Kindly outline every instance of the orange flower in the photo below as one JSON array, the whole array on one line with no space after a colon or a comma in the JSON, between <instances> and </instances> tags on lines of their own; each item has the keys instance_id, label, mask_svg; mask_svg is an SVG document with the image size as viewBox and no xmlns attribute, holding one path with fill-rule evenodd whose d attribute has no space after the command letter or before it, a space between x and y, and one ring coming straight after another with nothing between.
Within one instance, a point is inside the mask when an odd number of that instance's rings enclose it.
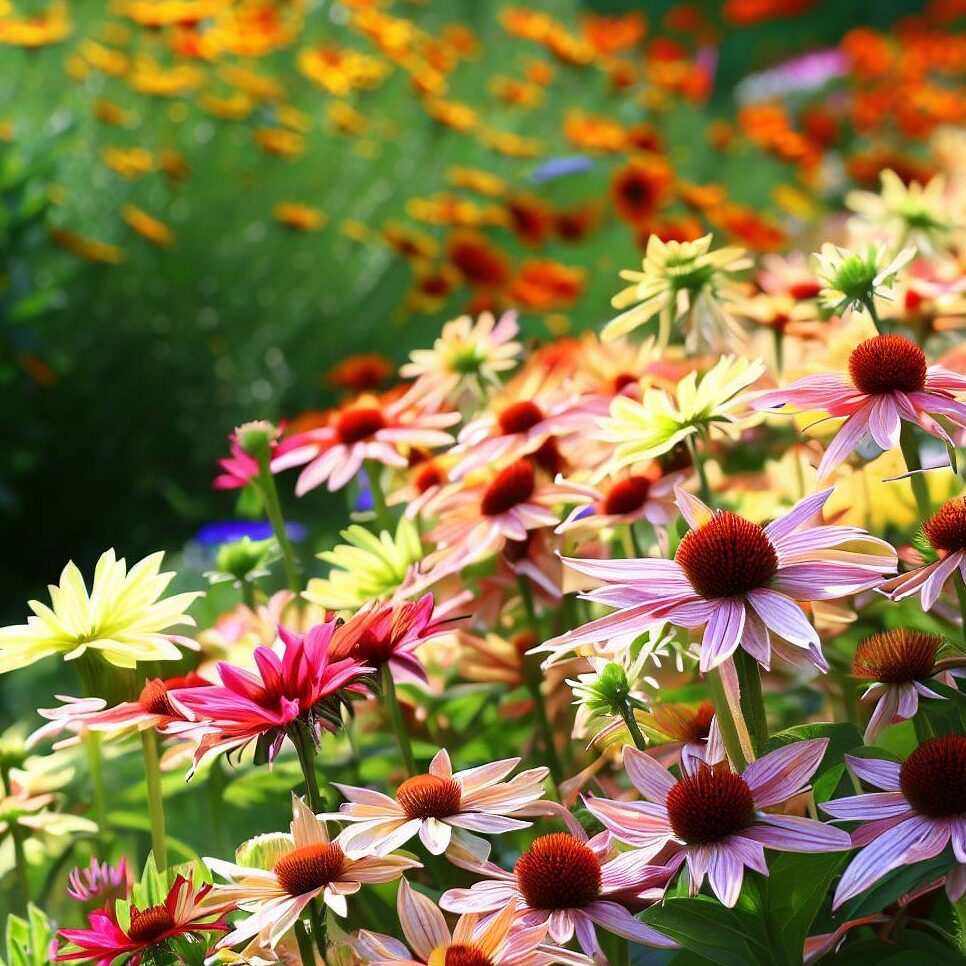
<instances>
[{"instance_id":1,"label":"orange flower","mask_svg":"<svg viewBox=\"0 0 966 966\"><path fill-rule=\"evenodd\" d=\"M326 107L328 123L339 133L357 135L362 134L368 126L367 118L345 101L331 100Z\"/></svg>"},{"instance_id":2,"label":"orange flower","mask_svg":"<svg viewBox=\"0 0 966 966\"><path fill-rule=\"evenodd\" d=\"M82 236L66 228L52 227L48 230L49 237L54 244L61 248L89 261L111 264L119 263L123 257L123 251L117 246Z\"/></svg>"},{"instance_id":3,"label":"orange flower","mask_svg":"<svg viewBox=\"0 0 966 966\"><path fill-rule=\"evenodd\" d=\"M280 202L273 207L273 216L280 224L293 231L302 232L314 232L320 230L326 223L327 219L323 212L316 208L297 202Z\"/></svg>"},{"instance_id":4,"label":"orange flower","mask_svg":"<svg viewBox=\"0 0 966 966\"><path fill-rule=\"evenodd\" d=\"M777 226L772 224L757 214L752 208L734 205L726 205L716 211L709 217L712 222L722 228L745 246L758 251L776 251L785 248L788 240L783 230Z\"/></svg>"},{"instance_id":5,"label":"orange flower","mask_svg":"<svg viewBox=\"0 0 966 966\"><path fill-rule=\"evenodd\" d=\"M528 259L522 263L508 293L509 300L522 308L537 311L549 311L570 306L583 294L586 273L583 268L569 267L550 259Z\"/></svg>"},{"instance_id":6,"label":"orange flower","mask_svg":"<svg viewBox=\"0 0 966 966\"><path fill-rule=\"evenodd\" d=\"M479 233L467 230L454 232L447 241L447 257L451 265L455 268L470 287L487 289L502 288L510 282L511 272L509 260L504 252Z\"/></svg>"},{"instance_id":7,"label":"orange flower","mask_svg":"<svg viewBox=\"0 0 966 966\"><path fill-rule=\"evenodd\" d=\"M150 57L140 56L136 60L127 77L127 82L132 89L147 96L176 97L184 95L194 90L202 84L204 75L195 67L188 65L181 65L165 69Z\"/></svg>"},{"instance_id":8,"label":"orange flower","mask_svg":"<svg viewBox=\"0 0 966 966\"><path fill-rule=\"evenodd\" d=\"M554 77L554 68L544 60L534 59L528 62L525 69L525 78L532 83L545 87L551 83Z\"/></svg>"},{"instance_id":9,"label":"orange flower","mask_svg":"<svg viewBox=\"0 0 966 966\"><path fill-rule=\"evenodd\" d=\"M174 239L171 229L165 224L141 209L131 204L127 204L122 207L121 212L122 219L136 232L147 240L160 247L170 247Z\"/></svg>"},{"instance_id":10,"label":"orange flower","mask_svg":"<svg viewBox=\"0 0 966 966\"><path fill-rule=\"evenodd\" d=\"M355 90L370 90L379 86L391 72L391 67L379 59L348 48L338 48L331 45L300 49L297 58L298 69L307 77L330 93L339 96L344 96Z\"/></svg>"},{"instance_id":11,"label":"orange flower","mask_svg":"<svg viewBox=\"0 0 966 966\"><path fill-rule=\"evenodd\" d=\"M251 69L230 65L222 65L219 69L219 76L228 84L248 94L257 100L270 102L283 100L284 95L284 89L280 83L273 78L267 77Z\"/></svg>"},{"instance_id":12,"label":"orange flower","mask_svg":"<svg viewBox=\"0 0 966 966\"><path fill-rule=\"evenodd\" d=\"M625 149L627 142L627 132L623 125L604 115L591 114L576 109L568 110L565 116L564 127L565 137L575 146L579 148L607 152L619 152Z\"/></svg>"},{"instance_id":13,"label":"orange flower","mask_svg":"<svg viewBox=\"0 0 966 966\"><path fill-rule=\"evenodd\" d=\"M611 54L638 45L646 34L647 22L643 14L638 11L632 11L621 16L598 16L591 13L582 14L581 21L584 36L598 54Z\"/></svg>"},{"instance_id":14,"label":"orange flower","mask_svg":"<svg viewBox=\"0 0 966 966\"><path fill-rule=\"evenodd\" d=\"M439 253L439 245L435 238L428 234L414 229L398 221L393 221L385 224L381 230L383 238L392 249L408 259L432 259Z\"/></svg>"},{"instance_id":15,"label":"orange flower","mask_svg":"<svg viewBox=\"0 0 966 966\"><path fill-rule=\"evenodd\" d=\"M376 391L395 373L395 365L387 358L379 354L358 354L348 356L332 368L325 376L325 383L332 387L346 390L355 394Z\"/></svg>"},{"instance_id":16,"label":"orange flower","mask_svg":"<svg viewBox=\"0 0 966 966\"><path fill-rule=\"evenodd\" d=\"M242 91L236 91L226 96L219 96L210 92L204 92L199 98L198 103L202 110L215 117L226 120L243 120L249 116L254 108L254 102L250 95Z\"/></svg>"},{"instance_id":17,"label":"orange flower","mask_svg":"<svg viewBox=\"0 0 966 966\"><path fill-rule=\"evenodd\" d=\"M154 158L151 152L143 148L137 147L123 148L107 145L102 152L102 157L104 161L113 171L130 180L143 176L151 172L154 167Z\"/></svg>"},{"instance_id":18,"label":"orange flower","mask_svg":"<svg viewBox=\"0 0 966 966\"><path fill-rule=\"evenodd\" d=\"M486 171L475 168L453 166L447 169L446 176L447 183L453 187L462 190L471 191L491 197L499 197L505 194L507 190L507 183L501 178Z\"/></svg>"},{"instance_id":19,"label":"orange flower","mask_svg":"<svg viewBox=\"0 0 966 966\"><path fill-rule=\"evenodd\" d=\"M62 0L55 0L45 12L29 16L0 16L0 43L27 48L37 48L54 44L63 41L72 32L67 3Z\"/></svg>"},{"instance_id":20,"label":"orange flower","mask_svg":"<svg viewBox=\"0 0 966 966\"><path fill-rule=\"evenodd\" d=\"M626 165L616 170L611 183L611 194L617 216L631 224L637 224L650 217L666 203L673 180L673 171L666 157L654 154L634 156Z\"/></svg>"},{"instance_id":21,"label":"orange flower","mask_svg":"<svg viewBox=\"0 0 966 966\"><path fill-rule=\"evenodd\" d=\"M532 194L517 194L507 200L507 210L510 215L511 227L517 238L525 244L533 246L540 245L553 230L554 218L551 207L542 199Z\"/></svg>"},{"instance_id":22,"label":"orange flower","mask_svg":"<svg viewBox=\"0 0 966 966\"><path fill-rule=\"evenodd\" d=\"M423 102L427 114L439 123L458 131L465 132L473 131L478 125L478 114L473 108L466 104L454 101L450 101L437 97L430 97Z\"/></svg>"},{"instance_id":23,"label":"orange flower","mask_svg":"<svg viewBox=\"0 0 966 966\"><path fill-rule=\"evenodd\" d=\"M174 151L169 149L165 149L159 152L158 159L158 165L161 171L170 179L180 181L185 180L190 172L190 169L187 163L181 155Z\"/></svg>"},{"instance_id":24,"label":"orange flower","mask_svg":"<svg viewBox=\"0 0 966 966\"><path fill-rule=\"evenodd\" d=\"M83 59L94 68L110 76L121 76L127 73L130 66L130 60L125 54L104 46L90 39L84 39L77 47L78 52Z\"/></svg>"},{"instance_id":25,"label":"orange flower","mask_svg":"<svg viewBox=\"0 0 966 966\"><path fill-rule=\"evenodd\" d=\"M554 230L557 236L566 242L579 242L588 236L598 225L601 214L599 206L593 201L566 209L557 211L554 216Z\"/></svg>"},{"instance_id":26,"label":"orange flower","mask_svg":"<svg viewBox=\"0 0 966 966\"><path fill-rule=\"evenodd\" d=\"M529 158L536 157L543 151L543 145L540 140L508 132L503 132L488 128L482 128L479 132L478 137L481 144L488 148L508 157L521 158Z\"/></svg>"},{"instance_id":27,"label":"orange flower","mask_svg":"<svg viewBox=\"0 0 966 966\"><path fill-rule=\"evenodd\" d=\"M690 208L700 211L704 211L724 205L727 200L727 193L725 187L717 183L699 184L681 181L676 185L677 196Z\"/></svg>"},{"instance_id":28,"label":"orange flower","mask_svg":"<svg viewBox=\"0 0 966 966\"><path fill-rule=\"evenodd\" d=\"M441 309L450 295L460 283L461 279L460 273L452 266L448 264L435 265L428 262L417 262L413 264L414 272L414 284L406 299L406 307L411 311L427 313L435 312Z\"/></svg>"},{"instance_id":29,"label":"orange flower","mask_svg":"<svg viewBox=\"0 0 966 966\"><path fill-rule=\"evenodd\" d=\"M665 242L673 241L680 242L695 241L706 233L700 221L692 215L682 215L677 217L661 219L649 219L636 226L636 239L641 248L645 247L650 236L655 235Z\"/></svg>"},{"instance_id":30,"label":"orange flower","mask_svg":"<svg viewBox=\"0 0 966 966\"><path fill-rule=\"evenodd\" d=\"M304 139L302 135L282 128L268 128L264 127L254 130L254 139L257 145L267 153L290 158L299 157L304 151Z\"/></svg>"},{"instance_id":31,"label":"orange flower","mask_svg":"<svg viewBox=\"0 0 966 966\"><path fill-rule=\"evenodd\" d=\"M94 114L97 119L104 123L115 126L128 127L133 124L135 117L132 112L105 98L98 98L94 105Z\"/></svg>"},{"instance_id":32,"label":"orange flower","mask_svg":"<svg viewBox=\"0 0 966 966\"><path fill-rule=\"evenodd\" d=\"M505 76L498 75L490 79L488 86L490 93L510 104L531 108L540 106L544 98L544 91L540 86Z\"/></svg>"}]
</instances>

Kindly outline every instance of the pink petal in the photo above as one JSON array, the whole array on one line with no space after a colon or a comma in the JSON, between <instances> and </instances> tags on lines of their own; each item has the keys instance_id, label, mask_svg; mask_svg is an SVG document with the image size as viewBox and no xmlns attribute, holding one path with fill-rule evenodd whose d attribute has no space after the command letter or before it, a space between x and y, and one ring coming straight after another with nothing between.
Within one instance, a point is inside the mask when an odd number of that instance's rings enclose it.
<instances>
[{"instance_id":1,"label":"pink petal","mask_svg":"<svg viewBox=\"0 0 966 966\"><path fill-rule=\"evenodd\" d=\"M768 628L791 643L800 645L819 644L819 638L817 633L808 621L802 610L794 601L777 591L766 588L759 588L748 592L747 597L751 605L762 619Z\"/></svg>"},{"instance_id":2,"label":"pink petal","mask_svg":"<svg viewBox=\"0 0 966 966\"><path fill-rule=\"evenodd\" d=\"M628 777L641 794L652 801L663 804L676 781L669 771L648 754L635 748L629 746L624 749L623 764Z\"/></svg>"},{"instance_id":3,"label":"pink petal","mask_svg":"<svg viewBox=\"0 0 966 966\"><path fill-rule=\"evenodd\" d=\"M803 852L822 852L848 850L853 846L848 832L806 817L766 813L758 818L758 822L740 833L744 837L752 839L770 848L784 851Z\"/></svg>"},{"instance_id":4,"label":"pink petal","mask_svg":"<svg viewBox=\"0 0 966 966\"><path fill-rule=\"evenodd\" d=\"M820 805L821 810L838 819L868 821L901 816L912 812L909 804L902 793L898 791L890 791L876 793L862 794L826 802Z\"/></svg>"},{"instance_id":5,"label":"pink petal","mask_svg":"<svg viewBox=\"0 0 966 966\"><path fill-rule=\"evenodd\" d=\"M721 599L716 602L716 606L706 627L701 645L700 670L705 673L725 661L739 645L745 621L745 607L743 601L728 599Z\"/></svg>"},{"instance_id":6,"label":"pink petal","mask_svg":"<svg viewBox=\"0 0 966 966\"><path fill-rule=\"evenodd\" d=\"M867 758L845 755L845 762L855 776L881 789L889 791L900 791L900 763L889 760L876 758Z\"/></svg>"},{"instance_id":7,"label":"pink petal","mask_svg":"<svg viewBox=\"0 0 966 966\"><path fill-rule=\"evenodd\" d=\"M779 748L750 763L742 774L753 795L756 808L762 809L785 801L800 791L817 769L828 747L829 738L816 738L792 743Z\"/></svg>"},{"instance_id":8,"label":"pink petal","mask_svg":"<svg viewBox=\"0 0 966 966\"><path fill-rule=\"evenodd\" d=\"M622 905L608 901L596 901L584 907L582 911L595 922L614 934L633 941L659 948L677 948L677 944L656 930L634 918Z\"/></svg>"}]
</instances>

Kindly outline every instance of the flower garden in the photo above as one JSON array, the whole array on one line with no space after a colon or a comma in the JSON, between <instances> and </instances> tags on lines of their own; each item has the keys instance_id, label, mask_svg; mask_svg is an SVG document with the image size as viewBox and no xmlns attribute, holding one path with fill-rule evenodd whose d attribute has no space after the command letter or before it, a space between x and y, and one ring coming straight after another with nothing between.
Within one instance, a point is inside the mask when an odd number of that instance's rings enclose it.
<instances>
[{"instance_id":1,"label":"flower garden","mask_svg":"<svg viewBox=\"0 0 966 966\"><path fill-rule=\"evenodd\" d=\"M330 966L664 966L966 962L966 273L966 4L953 0L852 5L808 0L530 5L301 0L0 0L0 396L13 431L0 459L5 558L0 640L0 966L222 964Z\"/></svg>"}]
</instances>

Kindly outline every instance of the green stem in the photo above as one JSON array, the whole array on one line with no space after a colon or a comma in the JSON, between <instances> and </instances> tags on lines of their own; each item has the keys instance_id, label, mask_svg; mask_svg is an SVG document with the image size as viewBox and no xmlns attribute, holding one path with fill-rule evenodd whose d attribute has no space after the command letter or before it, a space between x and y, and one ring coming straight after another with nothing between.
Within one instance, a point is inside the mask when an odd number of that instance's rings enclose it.
<instances>
[{"instance_id":1,"label":"green stem","mask_svg":"<svg viewBox=\"0 0 966 966\"><path fill-rule=\"evenodd\" d=\"M523 660L523 676L532 698L546 758L553 782L559 799L559 787L565 776L557 750L552 726L547 710L541 687L542 673L539 664L539 658L533 655L524 655ZM541 639L541 632L528 579L522 575L518 575L518 583L521 596L530 626L538 643Z\"/></svg>"},{"instance_id":2,"label":"green stem","mask_svg":"<svg viewBox=\"0 0 966 966\"><path fill-rule=\"evenodd\" d=\"M301 919L296 921L294 929L301 959L303 966L316 966L316 961L312 943L305 926Z\"/></svg>"},{"instance_id":3,"label":"green stem","mask_svg":"<svg viewBox=\"0 0 966 966\"><path fill-rule=\"evenodd\" d=\"M628 528L634 552L635 558L642 559L646 557L646 554L640 541L640 537L635 528L633 523L629 523Z\"/></svg>"},{"instance_id":4,"label":"green stem","mask_svg":"<svg viewBox=\"0 0 966 966\"><path fill-rule=\"evenodd\" d=\"M773 331L776 368L776 372L779 376L782 374L784 357L784 333L780 327L775 327Z\"/></svg>"},{"instance_id":5,"label":"green stem","mask_svg":"<svg viewBox=\"0 0 966 966\"><path fill-rule=\"evenodd\" d=\"M223 811L224 795L226 784L226 778L220 758L215 758L211 766L207 780L207 790L209 806L209 816L212 828L212 839L216 855L224 855L229 854L229 845L226 837L227 825L224 820Z\"/></svg>"},{"instance_id":6,"label":"green stem","mask_svg":"<svg viewBox=\"0 0 966 966\"><path fill-rule=\"evenodd\" d=\"M765 751L769 735L767 721L762 694L760 670L759 664L752 656L739 647L733 656L739 682L741 711L748 728L752 746L756 757L760 757Z\"/></svg>"},{"instance_id":7,"label":"green stem","mask_svg":"<svg viewBox=\"0 0 966 966\"><path fill-rule=\"evenodd\" d=\"M255 586L253 582L246 578L241 581L241 592L242 602L247 607L254 612L256 604L255 595Z\"/></svg>"},{"instance_id":8,"label":"green stem","mask_svg":"<svg viewBox=\"0 0 966 966\"><path fill-rule=\"evenodd\" d=\"M83 742L85 749L90 780L92 787L93 807L100 834L105 836L109 830L108 826L106 792L103 779L101 735L97 732L88 730L84 735Z\"/></svg>"},{"instance_id":9,"label":"green stem","mask_svg":"<svg viewBox=\"0 0 966 966\"><path fill-rule=\"evenodd\" d=\"M367 460L365 464L365 470L372 498L376 524L379 530L391 530L391 517L386 502L381 482L381 466L377 461Z\"/></svg>"},{"instance_id":10,"label":"green stem","mask_svg":"<svg viewBox=\"0 0 966 966\"><path fill-rule=\"evenodd\" d=\"M412 777L417 774L417 769L409 735L407 731L389 665L387 662L381 669L382 690L387 712L391 721L408 776Z\"/></svg>"},{"instance_id":11,"label":"green stem","mask_svg":"<svg viewBox=\"0 0 966 966\"><path fill-rule=\"evenodd\" d=\"M302 589L298 564L286 530L284 518L281 509L274 477L270 467L270 452L267 444L258 455L259 473L256 479L258 490L261 496L266 515L272 527L282 553L284 567L289 588L297 597Z\"/></svg>"},{"instance_id":12,"label":"green stem","mask_svg":"<svg viewBox=\"0 0 966 966\"><path fill-rule=\"evenodd\" d=\"M750 750L742 739L735 716L727 698L727 694L721 678L721 668L713 668L706 676L711 699L715 709L715 714L729 760L737 771L742 771L748 763Z\"/></svg>"},{"instance_id":13,"label":"green stem","mask_svg":"<svg viewBox=\"0 0 966 966\"><path fill-rule=\"evenodd\" d=\"M953 583L956 590L959 606L961 621L961 625L960 630L964 647L966 647L966 582L958 570L954 576Z\"/></svg>"},{"instance_id":14,"label":"green stem","mask_svg":"<svg viewBox=\"0 0 966 966\"><path fill-rule=\"evenodd\" d=\"M711 491L702 458L699 454L694 438L693 434L686 437L686 444L699 480L700 493L702 501L709 505L711 504Z\"/></svg>"},{"instance_id":15,"label":"green stem","mask_svg":"<svg viewBox=\"0 0 966 966\"><path fill-rule=\"evenodd\" d=\"M14 868L16 888L15 906L17 912L26 913L30 898L29 878L24 845L24 831L14 819L9 825L10 832L14 850ZM0 767L4 793L8 795L12 794L12 785L10 777L10 766L7 764Z\"/></svg>"},{"instance_id":16,"label":"green stem","mask_svg":"<svg viewBox=\"0 0 966 966\"><path fill-rule=\"evenodd\" d=\"M147 791L148 804L151 832L151 841L155 864L160 871L168 869L165 823L157 733L153 727L141 731L141 735Z\"/></svg>"},{"instance_id":17,"label":"green stem","mask_svg":"<svg viewBox=\"0 0 966 966\"><path fill-rule=\"evenodd\" d=\"M306 726L301 722L297 720L289 730L289 735L296 749L306 788L306 798L309 806L314 813L320 812L326 807L319 789L315 763L316 753L314 744Z\"/></svg>"},{"instance_id":18,"label":"green stem","mask_svg":"<svg viewBox=\"0 0 966 966\"><path fill-rule=\"evenodd\" d=\"M921 744L936 736L933 728L920 703L919 709L913 720L914 728L918 743Z\"/></svg>"},{"instance_id":19,"label":"green stem","mask_svg":"<svg viewBox=\"0 0 966 966\"><path fill-rule=\"evenodd\" d=\"M931 505L927 483L921 471L922 469L918 446L912 426L904 420L901 424L900 437L900 447L908 470L911 474L909 478L922 523L928 520L932 514Z\"/></svg>"},{"instance_id":20,"label":"green stem","mask_svg":"<svg viewBox=\"0 0 966 966\"><path fill-rule=\"evenodd\" d=\"M327 930L324 907L320 913L316 900L313 899L309 905L310 920L312 932L323 965L327 963Z\"/></svg>"},{"instance_id":21,"label":"green stem","mask_svg":"<svg viewBox=\"0 0 966 966\"><path fill-rule=\"evenodd\" d=\"M882 333L882 326L876 309L874 303L874 297L869 297L861 300L868 312L872 320L877 333Z\"/></svg>"},{"instance_id":22,"label":"green stem","mask_svg":"<svg viewBox=\"0 0 966 966\"><path fill-rule=\"evenodd\" d=\"M629 703L623 702L621 709L621 716L636 748L642 751L646 750L647 744L646 740L634 716L633 709Z\"/></svg>"}]
</instances>

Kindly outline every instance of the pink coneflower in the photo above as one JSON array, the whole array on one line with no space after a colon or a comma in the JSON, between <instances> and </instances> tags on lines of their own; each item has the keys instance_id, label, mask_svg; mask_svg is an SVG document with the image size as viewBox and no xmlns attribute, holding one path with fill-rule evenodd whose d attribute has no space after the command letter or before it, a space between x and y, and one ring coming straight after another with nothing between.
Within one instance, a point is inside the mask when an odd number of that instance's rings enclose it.
<instances>
[{"instance_id":1,"label":"pink coneflower","mask_svg":"<svg viewBox=\"0 0 966 966\"><path fill-rule=\"evenodd\" d=\"M404 518L411 519L432 514L438 501L447 493L458 489L458 484L449 481L449 470L453 464L446 454L440 457L423 459L411 465L407 473L406 483L387 495L386 501L388 506L402 505Z\"/></svg>"},{"instance_id":2,"label":"pink coneflower","mask_svg":"<svg viewBox=\"0 0 966 966\"><path fill-rule=\"evenodd\" d=\"M337 624L334 620L315 626L302 636L279 626L279 639L273 647L256 646L254 653L255 673L223 662L217 666L222 685L185 688L172 691L169 697L193 714L197 721L169 724L164 731L196 740L195 767L207 756L240 749L256 739L263 742L267 761L273 761L286 736L288 727L298 720L305 722L316 741L321 730L335 730L341 719L341 704L347 692L364 693L367 687L359 679L373 670L352 658L330 661L330 646Z\"/></svg>"},{"instance_id":3,"label":"pink coneflower","mask_svg":"<svg viewBox=\"0 0 966 966\"><path fill-rule=\"evenodd\" d=\"M106 861L100 863L94 855L86 868L76 867L69 873L67 891L68 895L79 902L98 907L112 917L115 904L118 899L127 899L133 884L133 878L127 864L127 857L123 855L115 866Z\"/></svg>"},{"instance_id":4,"label":"pink coneflower","mask_svg":"<svg viewBox=\"0 0 966 966\"><path fill-rule=\"evenodd\" d=\"M624 767L632 783L648 802L621 802L598 798L586 798L587 807L617 839L635 847L648 860L670 847L675 851L665 863L674 871L687 861L691 895L697 895L707 874L711 888L722 904L733 908L740 894L745 866L767 876L764 848L796 852L824 852L848 849L851 843L846 833L809 818L765 812L802 792L825 754L829 739L819 738L789 744L751 762L740 775L721 765L711 765L697 758L682 756L682 774L679 780L647 754L630 747L624 750Z\"/></svg>"},{"instance_id":5,"label":"pink coneflower","mask_svg":"<svg viewBox=\"0 0 966 966\"><path fill-rule=\"evenodd\" d=\"M659 948L675 948L676 944L654 929L638 921L622 902L624 898L650 892L656 885L662 889L668 880L664 868L647 865L638 852L624 852L607 861L610 850L610 835L602 833L589 840L577 824L571 822L572 833L553 833L538 837L519 858L512 873L488 862L478 868L488 876L468 889L450 889L441 896L440 906L449 912L494 914L511 902L516 902L520 924L526 928L547 923L552 941L563 945L575 936L582 950L589 956L602 955L594 931L595 924L623 938Z\"/></svg>"},{"instance_id":6,"label":"pink coneflower","mask_svg":"<svg viewBox=\"0 0 966 966\"><path fill-rule=\"evenodd\" d=\"M399 878L405 870L422 867L417 860L403 856L348 858L338 844L330 841L326 827L301 800L293 795L292 843L270 870L242 866L215 858L206 857L203 862L214 872L230 880L230 884L213 886L212 900L219 902L221 908L235 908L251 914L218 942L219 948L234 946L258 936L264 945L274 948L299 918L306 906L318 896L336 915L344 917L348 911L346 897L359 891L361 885L389 882Z\"/></svg>"},{"instance_id":7,"label":"pink coneflower","mask_svg":"<svg viewBox=\"0 0 966 966\"><path fill-rule=\"evenodd\" d=\"M339 490L356 476L365 461L370 460L390 466L405 467L408 461L402 451L407 448L432 448L453 443L453 437L443 430L459 421L459 412L432 412L419 395L411 390L401 397L389 400L373 396L364 396L332 413L326 425L292 435L279 444L271 465L273 472L304 465L296 484L296 493L301 496L325 482L329 491Z\"/></svg>"},{"instance_id":8,"label":"pink coneflower","mask_svg":"<svg viewBox=\"0 0 966 966\"><path fill-rule=\"evenodd\" d=\"M461 915L451 935L443 914L429 898L414 890L402 879L397 896L398 918L408 946L389 936L362 929L347 941L364 964L419 966L431 963L435 966L550 966L555 963L567 966L592 966L592 961L581 954L544 942L548 929L547 923L527 928L518 926L516 903L512 901L497 915L482 924L477 914Z\"/></svg>"},{"instance_id":9,"label":"pink coneflower","mask_svg":"<svg viewBox=\"0 0 966 966\"><path fill-rule=\"evenodd\" d=\"M614 608L615 612L546 642L538 650L552 652L550 660L578 645L638 634L662 622L689 628L705 627L700 653L700 669L705 672L725 661L740 645L767 669L773 648L783 656L793 656L796 648L804 648L813 664L825 670L817 634L797 602L835 599L873 587L896 565L894 548L858 528L813 523L833 490L828 489L799 501L789 512L764 528L732 512L713 511L694 496L678 488L677 503L690 528L672 559L636 559L597 561L563 558L568 567L608 584L582 596ZM860 553L844 546L865 543L872 552ZM789 652L783 642L794 646Z\"/></svg>"},{"instance_id":10,"label":"pink coneflower","mask_svg":"<svg viewBox=\"0 0 966 966\"><path fill-rule=\"evenodd\" d=\"M935 365L929 366L923 351L912 341L894 334L876 336L859 344L850 355L847 373L827 373L803 378L782 389L759 393L748 399L755 409L767 409L792 404L804 411L825 410L833 417L846 419L828 446L818 467L818 480L822 480L851 453L868 433L882 450L891 450L899 446L900 422L905 419L952 446L952 440L937 418L944 418L960 428L966 427L966 405L956 400L955 395L966 392L966 375Z\"/></svg>"},{"instance_id":11,"label":"pink coneflower","mask_svg":"<svg viewBox=\"0 0 966 966\"><path fill-rule=\"evenodd\" d=\"M958 574L960 580L966 581L966 496L960 496L946 502L932 518L923 524L924 535L938 555L938 559L920 568L892 578L877 588L895 600L900 600L920 592L923 610L931 610L947 581Z\"/></svg>"},{"instance_id":12,"label":"pink coneflower","mask_svg":"<svg viewBox=\"0 0 966 966\"><path fill-rule=\"evenodd\" d=\"M874 758L858 758L846 755L846 763L855 776L884 791L825 802L821 808L838 820L865 822L851 835L852 846L861 848L840 879L833 901L833 910L868 888L893 869L938 856L952 843L952 856L946 882L946 892L952 902L958 901L966 891L966 735L949 735L925 740L902 763Z\"/></svg>"},{"instance_id":13,"label":"pink coneflower","mask_svg":"<svg viewBox=\"0 0 966 966\"><path fill-rule=\"evenodd\" d=\"M227 928L206 898L212 888L210 884L195 888L190 880L178 874L164 902L144 909L131 906L129 924L124 928L103 910L89 913L87 929L60 929L58 935L78 949L59 953L55 958L57 962L95 960L100 964L106 964L125 954L129 957L125 962L135 966L143 961L147 953L163 950L167 941L179 936L223 931Z\"/></svg>"},{"instance_id":14,"label":"pink coneflower","mask_svg":"<svg viewBox=\"0 0 966 966\"><path fill-rule=\"evenodd\" d=\"M677 517L678 512L674 499L675 489L687 478L685 473L673 473L662 477L649 473L629 473L618 475L606 484L594 487L595 495L593 502L588 506L576 507L554 531L559 534L584 529L594 530L628 524L644 519L655 527L665 527Z\"/></svg>"},{"instance_id":15,"label":"pink coneflower","mask_svg":"<svg viewBox=\"0 0 966 966\"><path fill-rule=\"evenodd\" d=\"M187 676L147 680L136 701L124 702L108 709L105 700L98 698L78 698L65 695L56 695L63 705L52 709L38 709L38 714L48 719L49 723L36 730L27 738L27 746L31 747L67 729L74 735L85 729L109 733L115 737L121 737L135 730L142 731L151 728L163 728L173 723L193 720L193 714L175 699L171 692L183 688L208 687L212 683L191 671ZM76 736L55 743L53 747L57 749L76 742Z\"/></svg>"},{"instance_id":16,"label":"pink coneflower","mask_svg":"<svg viewBox=\"0 0 966 966\"><path fill-rule=\"evenodd\" d=\"M508 465L487 480L470 484L441 501L438 506L439 524L428 536L438 550L426 560L432 566L438 565L442 573L449 573L500 551L508 541L526 541L530 530L556 526L560 515L552 508L568 503L586 503L593 499L593 492L586 487L558 480L553 483L542 482L532 463L524 458Z\"/></svg>"},{"instance_id":17,"label":"pink coneflower","mask_svg":"<svg viewBox=\"0 0 966 966\"><path fill-rule=\"evenodd\" d=\"M588 434L596 428L598 418L607 415L609 400L603 397L580 397L571 391L553 390L532 394L523 383L514 394L515 401L495 410L499 403L495 403L460 431L457 444L450 452L460 459L452 472L453 479L462 479L470 473L485 467L502 464L533 454L535 461L553 475L562 468L562 460L557 448L557 439L578 434Z\"/></svg>"},{"instance_id":18,"label":"pink coneflower","mask_svg":"<svg viewBox=\"0 0 966 966\"><path fill-rule=\"evenodd\" d=\"M426 671L414 652L427 642L451 631L451 623L434 612L434 597L428 592L416 601L392 601L385 603L374 601L364 606L345 623L337 627L331 641L330 658L335 661L350 658L377 671L388 664L395 681L427 683Z\"/></svg>"},{"instance_id":19,"label":"pink coneflower","mask_svg":"<svg viewBox=\"0 0 966 966\"><path fill-rule=\"evenodd\" d=\"M938 658L938 654L944 643L942 636L906 629L897 629L876 634L859 642L852 666L852 676L870 684L861 700L876 704L863 738L867 744L871 744L883 729L894 722L913 718L918 711L920 697L943 700L943 695L929 687L932 680L946 686L956 686L952 676L962 674L961 668L966 664L966 656Z\"/></svg>"},{"instance_id":20,"label":"pink coneflower","mask_svg":"<svg viewBox=\"0 0 966 966\"><path fill-rule=\"evenodd\" d=\"M502 780L520 763L520 758L512 758L454 773L448 753L442 749L432 760L428 773L411 777L398 787L394 798L368 789L339 784L335 785L349 801L341 806L340 811L326 817L354 823L339 834L338 841L348 855L384 855L398 848L417 834L427 849L436 856L445 853L452 842L465 854L474 854L481 862L489 856L490 844L473 832L497 834L529 827L531 823L520 820L519 816L533 816L547 810L533 807L543 797L543 784L548 774L546 766L523 771L508 782Z\"/></svg>"}]
</instances>

